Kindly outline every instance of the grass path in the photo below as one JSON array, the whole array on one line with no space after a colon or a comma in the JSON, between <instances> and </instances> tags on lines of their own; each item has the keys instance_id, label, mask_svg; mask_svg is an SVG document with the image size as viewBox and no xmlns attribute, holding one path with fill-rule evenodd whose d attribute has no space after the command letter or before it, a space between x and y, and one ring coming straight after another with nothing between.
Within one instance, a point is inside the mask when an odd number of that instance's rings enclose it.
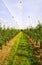
<instances>
[{"instance_id":1,"label":"grass path","mask_svg":"<svg viewBox=\"0 0 42 65\"><path fill-rule=\"evenodd\" d=\"M15 45L13 45L11 52L9 56L9 59L7 65L38 65L37 61L33 53L32 52L32 51L29 45L29 41L23 32L20 32L20 33L17 39L16 40Z\"/></svg>"},{"instance_id":2,"label":"grass path","mask_svg":"<svg viewBox=\"0 0 42 65\"><path fill-rule=\"evenodd\" d=\"M16 36L7 43L7 46L4 46L3 44L3 48L4 49L0 50L0 65L6 65L8 58L9 55L11 51L12 46L13 46L15 41L18 36L17 34Z\"/></svg>"}]
</instances>

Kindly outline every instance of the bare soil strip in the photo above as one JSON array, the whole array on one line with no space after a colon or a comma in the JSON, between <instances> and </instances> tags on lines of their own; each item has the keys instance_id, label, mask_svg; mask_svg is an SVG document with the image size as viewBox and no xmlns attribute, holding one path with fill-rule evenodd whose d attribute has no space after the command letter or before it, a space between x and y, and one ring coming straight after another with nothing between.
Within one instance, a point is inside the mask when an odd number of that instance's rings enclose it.
<instances>
[{"instance_id":1,"label":"bare soil strip","mask_svg":"<svg viewBox=\"0 0 42 65\"><path fill-rule=\"evenodd\" d=\"M6 65L7 63L8 57L11 51L11 49L14 44L15 39L19 36L17 34L16 36L7 43L6 42L7 46L4 46L4 44L2 50L0 50L0 65Z\"/></svg>"},{"instance_id":2,"label":"bare soil strip","mask_svg":"<svg viewBox=\"0 0 42 65\"><path fill-rule=\"evenodd\" d=\"M40 49L40 44L39 45L36 45L36 41L34 41L34 39L30 38L27 34L25 34L29 40L30 42L30 45L32 49L35 52L35 50L36 50L36 53L38 52L38 54L35 54L35 57L38 59L38 62L40 63L40 65L42 65L42 59L41 58L42 58L42 49ZM32 46L32 45L34 45ZM33 47L33 48L32 47ZM37 50L36 49L37 49Z\"/></svg>"}]
</instances>

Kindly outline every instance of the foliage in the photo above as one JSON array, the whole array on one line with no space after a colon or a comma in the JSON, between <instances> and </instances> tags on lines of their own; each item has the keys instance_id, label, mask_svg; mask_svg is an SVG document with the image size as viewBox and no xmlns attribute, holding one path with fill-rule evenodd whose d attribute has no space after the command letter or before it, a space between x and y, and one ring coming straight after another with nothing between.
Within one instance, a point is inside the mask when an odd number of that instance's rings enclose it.
<instances>
[{"instance_id":1,"label":"foliage","mask_svg":"<svg viewBox=\"0 0 42 65\"><path fill-rule=\"evenodd\" d=\"M13 29L8 29L10 28L4 29L6 28L2 29L2 27L0 27L0 46L4 45L2 44L6 45L6 42L13 38L16 34L20 32L19 30Z\"/></svg>"},{"instance_id":2,"label":"foliage","mask_svg":"<svg viewBox=\"0 0 42 65\"><path fill-rule=\"evenodd\" d=\"M28 28L23 30L24 32L32 38L35 39L35 40L40 42L41 40L42 42L42 24L39 23L36 27L37 28L32 28L32 27L28 29Z\"/></svg>"}]
</instances>

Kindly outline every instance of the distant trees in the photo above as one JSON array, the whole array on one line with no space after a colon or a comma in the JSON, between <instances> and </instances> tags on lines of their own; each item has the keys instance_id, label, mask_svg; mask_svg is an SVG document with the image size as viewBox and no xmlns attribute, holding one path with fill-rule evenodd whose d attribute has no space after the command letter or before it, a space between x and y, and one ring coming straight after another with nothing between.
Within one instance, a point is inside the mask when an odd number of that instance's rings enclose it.
<instances>
[{"instance_id":1,"label":"distant trees","mask_svg":"<svg viewBox=\"0 0 42 65\"><path fill-rule=\"evenodd\" d=\"M4 25L4 30L0 25L0 49L2 49L2 46L3 44L6 45L6 42L10 40L12 38L18 33L19 33L19 30L14 29L10 28L12 29L7 28L7 30Z\"/></svg>"},{"instance_id":2,"label":"distant trees","mask_svg":"<svg viewBox=\"0 0 42 65\"><path fill-rule=\"evenodd\" d=\"M42 22L41 24L39 23L35 28L31 28L33 27L26 29L24 29L24 32L29 35L29 36L37 41L40 41L38 42L42 41Z\"/></svg>"}]
</instances>

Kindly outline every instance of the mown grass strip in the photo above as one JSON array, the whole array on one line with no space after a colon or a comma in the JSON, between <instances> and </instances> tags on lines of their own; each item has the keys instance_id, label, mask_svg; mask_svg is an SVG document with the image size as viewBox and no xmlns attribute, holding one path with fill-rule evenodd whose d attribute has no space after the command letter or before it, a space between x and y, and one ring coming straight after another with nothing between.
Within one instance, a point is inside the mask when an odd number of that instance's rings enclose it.
<instances>
[{"instance_id":1,"label":"mown grass strip","mask_svg":"<svg viewBox=\"0 0 42 65\"><path fill-rule=\"evenodd\" d=\"M31 49L30 48L29 43L29 39L28 41L24 33L22 32L21 32L18 37L16 41L15 40L15 44L12 48L11 53L9 57L9 60L8 65L38 65L37 61L33 54Z\"/></svg>"}]
</instances>

